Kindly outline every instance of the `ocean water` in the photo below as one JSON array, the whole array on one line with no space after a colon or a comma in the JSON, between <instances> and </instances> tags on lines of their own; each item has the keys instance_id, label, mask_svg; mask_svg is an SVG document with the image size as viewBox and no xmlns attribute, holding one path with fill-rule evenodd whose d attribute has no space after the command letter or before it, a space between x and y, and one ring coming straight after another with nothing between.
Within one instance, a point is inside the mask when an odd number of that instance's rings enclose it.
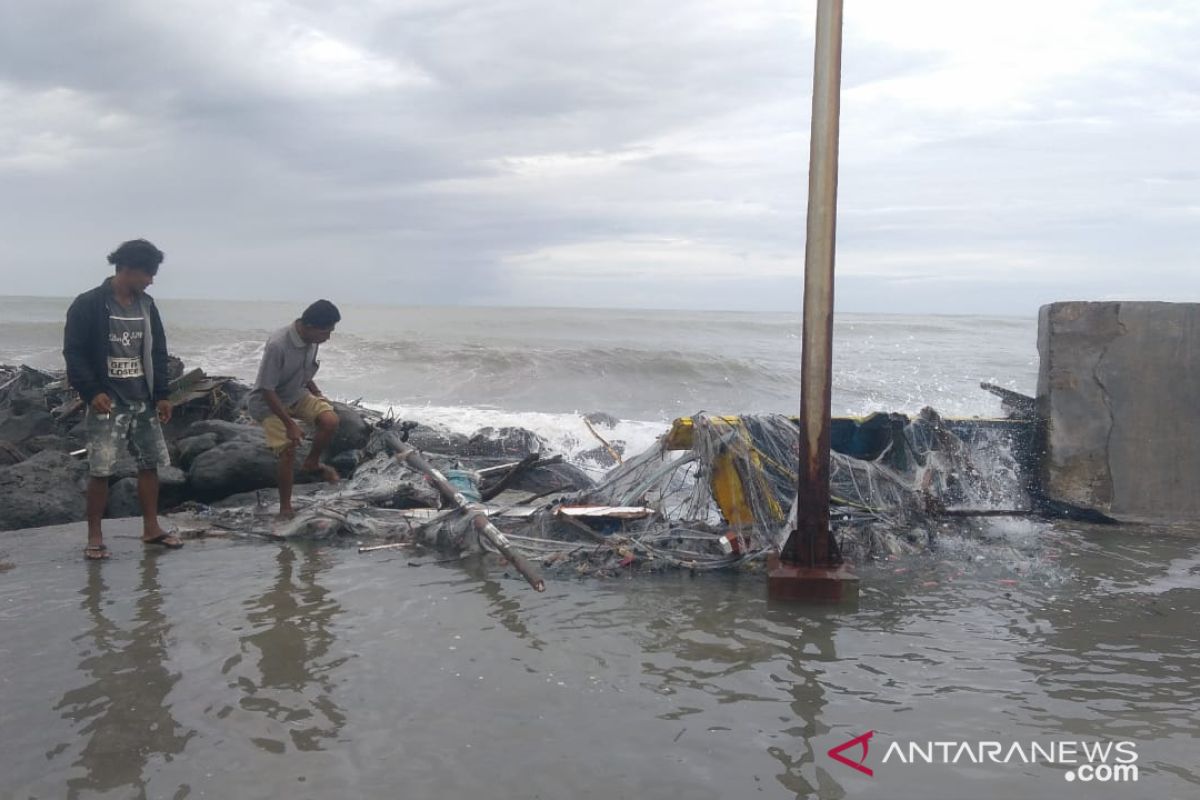
<instances>
[{"instance_id":1,"label":"ocean water","mask_svg":"<svg viewBox=\"0 0 1200 800\"><path fill-rule=\"evenodd\" d=\"M401 417L443 424L466 434L486 425L518 425L535 430L568 455L597 444L580 420L580 414L602 410L623 421L611 435L635 451L649 445L674 418L695 413L799 412L800 315L715 312L486 308L419 308L343 305L343 321L321 352L320 386L329 395L394 410ZM928 405L949 416L997 416L999 400L978 387L983 380L1032 395L1037 377L1036 318L875 315L844 314L835 321L833 413L856 416L876 411L914 412ZM253 379L267 334L297 317L302 309L292 304L160 299L171 352L208 373ZM43 368L62 368L61 337L68 298L0 298L0 363L24 363Z\"/></svg>"}]
</instances>

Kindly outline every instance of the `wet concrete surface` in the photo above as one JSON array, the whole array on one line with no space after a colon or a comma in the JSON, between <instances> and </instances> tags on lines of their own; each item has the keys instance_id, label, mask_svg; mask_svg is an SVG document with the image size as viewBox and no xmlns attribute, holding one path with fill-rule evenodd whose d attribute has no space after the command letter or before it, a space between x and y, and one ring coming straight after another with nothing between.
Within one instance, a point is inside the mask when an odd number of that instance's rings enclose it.
<instances>
[{"instance_id":1,"label":"wet concrete surface","mask_svg":"<svg viewBox=\"0 0 1200 800\"><path fill-rule=\"evenodd\" d=\"M83 562L83 525L7 533L0 538L0 741L0 798L450 798L647 798L814 797L829 798L1200 797L1200 536L1195 528L1056 528L1002 521L943 536L938 554L864 566L857 610L768 605L762 574L693 577L683 574L603 580L551 574L542 596L494 564L432 562L443 554L400 551L358 554L351 544L277 543L238 537L189 541L181 552L143 547L135 520L108 524L109 562ZM1065 765L881 762L891 741L907 741L1131 740L1137 745L1139 779L1123 783L1067 781ZM866 775L827 756L829 748L873 730Z\"/></svg>"}]
</instances>

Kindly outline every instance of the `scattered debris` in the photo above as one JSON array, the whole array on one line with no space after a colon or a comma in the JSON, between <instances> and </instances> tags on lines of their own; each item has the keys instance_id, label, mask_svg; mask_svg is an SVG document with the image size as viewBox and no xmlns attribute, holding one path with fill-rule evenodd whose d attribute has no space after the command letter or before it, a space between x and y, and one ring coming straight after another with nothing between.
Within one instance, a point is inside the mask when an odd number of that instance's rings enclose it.
<instances>
[{"instance_id":1,"label":"scattered debris","mask_svg":"<svg viewBox=\"0 0 1200 800\"><path fill-rule=\"evenodd\" d=\"M297 515L284 521L273 515L273 460L243 408L250 387L234 379L176 365L171 400L177 411L166 433L181 474L182 509L215 536L259 536L272 539L354 537L361 553L428 546L461 554L496 553L540 588L539 569L599 576L666 570L758 569L785 541L799 510L795 508L799 431L797 420L781 415L718 416L705 414L680 419L647 451L624 459L623 443L606 441L593 426L615 424L602 414L587 415L586 424L614 465L598 485L529 430L485 428L468 437L371 411L357 404L336 404L342 424L334 459L347 481L297 494ZM1044 513L1033 478L1033 399L988 384L983 387L1000 395L1013 416L1005 420L951 420L925 408L914 418L894 413L833 421L831 464L831 523L843 553L852 561L883 557L935 547L938 518ZM77 486L81 463L66 454L80 452L79 418L83 407L60 373L0 365L0 428L23 438L0 441L0 483L19 484L32 449L58 449L24 471L58 469L39 480L47 485ZM0 529L38 524L35 512L62 521L83 515L75 495L58 508L14 509L19 519L0 519ZM208 477L214 462L221 462L223 475Z\"/></svg>"},{"instance_id":2,"label":"scattered debris","mask_svg":"<svg viewBox=\"0 0 1200 800\"><path fill-rule=\"evenodd\" d=\"M759 569L790 532L794 504L799 430L794 420L780 415L721 417L703 414L680 420L653 447L612 470L597 487L557 494L547 502L528 496L499 508L468 500L433 467L422 469L407 446L373 447L375 460L361 466L346 489L318 491L287 524L268 524L264 536L349 536L387 539L387 544L360 547L360 552L427 545L461 553L498 551L507 561L539 566L544 570L601 576L667 570ZM872 459L833 453L831 506L835 531L847 557L859 560L927 549L935 543L932 521L945 512L962 516L964 502L974 513L1009 512L1024 499L1022 470L1008 450L1007 428L961 438L929 408L915 418L885 417L886 442L871 444ZM440 484L446 508L381 509L377 505L423 477ZM226 522L254 532L254 510L215 510ZM514 472L526 459L479 470L485 480Z\"/></svg>"}]
</instances>

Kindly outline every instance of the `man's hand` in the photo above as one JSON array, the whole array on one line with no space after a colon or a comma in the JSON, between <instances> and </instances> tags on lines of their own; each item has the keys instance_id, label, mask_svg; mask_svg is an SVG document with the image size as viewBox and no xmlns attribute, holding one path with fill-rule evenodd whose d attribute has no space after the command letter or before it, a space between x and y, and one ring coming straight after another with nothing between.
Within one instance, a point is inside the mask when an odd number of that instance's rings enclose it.
<instances>
[{"instance_id":1,"label":"man's hand","mask_svg":"<svg viewBox=\"0 0 1200 800\"><path fill-rule=\"evenodd\" d=\"M105 393L101 392L93 397L90 405L93 411L99 414L107 414L111 413L112 407L112 399Z\"/></svg>"},{"instance_id":2,"label":"man's hand","mask_svg":"<svg viewBox=\"0 0 1200 800\"><path fill-rule=\"evenodd\" d=\"M158 418L161 424L165 424L169 422L172 417L173 408L168 400L159 400L156 405Z\"/></svg>"},{"instance_id":3,"label":"man's hand","mask_svg":"<svg viewBox=\"0 0 1200 800\"><path fill-rule=\"evenodd\" d=\"M304 434L301 428L294 422L289 420L287 428L287 435L290 441L297 445L301 444L304 438Z\"/></svg>"}]
</instances>

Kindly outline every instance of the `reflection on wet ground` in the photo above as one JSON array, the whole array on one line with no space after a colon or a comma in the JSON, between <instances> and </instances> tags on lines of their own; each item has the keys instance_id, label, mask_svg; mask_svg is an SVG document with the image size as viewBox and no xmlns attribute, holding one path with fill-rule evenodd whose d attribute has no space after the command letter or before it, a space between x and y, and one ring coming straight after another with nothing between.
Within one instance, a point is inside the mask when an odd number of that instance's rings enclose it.
<instances>
[{"instance_id":1,"label":"reflection on wet ground","mask_svg":"<svg viewBox=\"0 0 1200 800\"><path fill-rule=\"evenodd\" d=\"M332 553L314 549L299 552L289 547L282 547L275 558L278 572L268 591L243 604L251 632L239 637L239 653L230 656L221 670L241 692L239 708L262 715L266 729L278 729L278 734L255 737L250 741L268 753L282 753L290 745L301 751L316 751L335 741L347 718L331 697L331 676L347 657L329 652L336 639L329 626L341 609L318 580L320 573L329 566Z\"/></svg>"},{"instance_id":2,"label":"reflection on wet ground","mask_svg":"<svg viewBox=\"0 0 1200 800\"><path fill-rule=\"evenodd\" d=\"M157 561L151 558L139 562L132 619L122 626L106 615L105 598L109 590L101 570L87 570L80 606L86 613L88 629L72 639L78 647L77 672L90 682L66 691L53 708L79 732L85 742L72 766L78 768L66 782L67 796L77 797L131 786L144 794L143 774L153 759L169 759L182 753L191 734L181 730L165 700L179 676L168 671L165 664L171 624L163 613ZM71 749L68 743L60 743L45 754L50 762Z\"/></svg>"},{"instance_id":3,"label":"reflection on wet ground","mask_svg":"<svg viewBox=\"0 0 1200 800\"><path fill-rule=\"evenodd\" d=\"M78 560L79 531L6 534L0 549L0 604L3 702L0 798L257 797L819 797L823 798L1194 797L1200 794L1200 756L1195 725L1200 696L1200 534L1189 528L1050 529L1025 523L997 522L942 537L939 556L880 563L862 570L864 592L857 612L767 605L762 576L667 576L610 581L558 579L540 596L500 570L477 563L438 564L406 552L359 555L350 547L198 540L179 553L142 552L133 533L110 532L113 561L89 565ZM1067 782L1065 767L1040 764L899 765L880 761L889 741L1048 741L1056 739L1136 741L1140 774L1137 784ZM829 758L828 749L867 731L875 731L866 775Z\"/></svg>"}]
</instances>

